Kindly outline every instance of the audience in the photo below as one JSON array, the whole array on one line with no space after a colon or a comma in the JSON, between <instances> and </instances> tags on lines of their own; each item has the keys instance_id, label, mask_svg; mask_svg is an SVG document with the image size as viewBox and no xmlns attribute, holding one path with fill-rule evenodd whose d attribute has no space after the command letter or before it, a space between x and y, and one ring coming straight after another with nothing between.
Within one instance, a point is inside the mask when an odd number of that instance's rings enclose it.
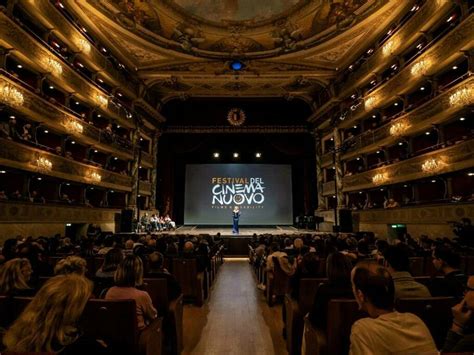
<instances>
[{"instance_id":1,"label":"audience","mask_svg":"<svg viewBox=\"0 0 474 355\"><path fill-rule=\"evenodd\" d=\"M105 254L104 261L102 265L96 272L95 277L103 279L113 279L115 272L120 264L123 260L124 256L122 250L118 248L112 248Z\"/></svg>"},{"instance_id":2,"label":"audience","mask_svg":"<svg viewBox=\"0 0 474 355\"><path fill-rule=\"evenodd\" d=\"M32 296L36 292L28 284L30 280L32 272L33 272L32 267L28 259L24 258L15 258L5 262L0 268L0 295L15 296Z\"/></svg>"},{"instance_id":3,"label":"audience","mask_svg":"<svg viewBox=\"0 0 474 355\"><path fill-rule=\"evenodd\" d=\"M54 275L58 275L77 274L81 276L84 276L87 270L87 265L86 260L80 257L76 256L69 256L63 259L62 259L55 265L54 270Z\"/></svg>"},{"instance_id":4,"label":"audience","mask_svg":"<svg viewBox=\"0 0 474 355\"><path fill-rule=\"evenodd\" d=\"M384 267L369 261L361 261L352 269L351 278L353 292L360 309L368 313L369 317L358 320L352 326L350 338L350 354L356 355L361 354L403 354L426 353L438 353L434 341L428 329L421 319L410 313L401 313L394 311L394 299L395 287L389 272Z\"/></svg>"},{"instance_id":5,"label":"audience","mask_svg":"<svg viewBox=\"0 0 474 355\"><path fill-rule=\"evenodd\" d=\"M92 293L92 282L81 276L72 274L53 277L46 282L20 316L6 333L3 340L8 352L41 352L71 354L96 354L107 353L103 342L84 336L79 327L79 321L86 304Z\"/></svg>"},{"instance_id":6,"label":"audience","mask_svg":"<svg viewBox=\"0 0 474 355\"><path fill-rule=\"evenodd\" d=\"M152 303L152 300L147 292L137 288L143 286L143 264L141 259L138 256L130 255L125 257L117 269L114 276L115 285L108 290L104 299L134 299L136 303L138 327L142 331L153 319L157 317L157 312Z\"/></svg>"},{"instance_id":7,"label":"audience","mask_svg":"<svg viewBox=\"0 0 474 355\"><path fill-rule=\"evenodd\" d=\"M410 272L409 256L406 247L401 244L394 246L390 246L384 251L385 265L393 280L395 289L395 299L401 298L432 297L427 287L415 281Z\"/></svg>"},{"instance_id":8,"label":"audience","mask_svg":"<svg viewBox=\"0 0 474 355\"><path fill-rule=\"evenodd\" d=\"M167 283L168 300L172 301L178 298L181 293L181 288L175 277L164 267L164 257L161 253L157 252L152 252L148 257L148 262L149 270L146 277L155 278L162 278L166 279Z\"/></svg>"},{"instance_id":9,"label":"audience","mask_svg":"<svg viewBox=\"0 0 474 355\"><path fill-rule=\"evenodd\" d=\"M433 252L433 264L437 271L441 272L445 276L442 279L438 278L433 279L432 286L432 296L450 296L459 298L463 297L464 292L467 280L467 276L460 269L461 260L460 255L455 252L450 248L445 246L437 246Z\"/></svg>"},{"instance_id":10,"label":"audience","mask_svg":"<svg viewBox=\"0 0 474 355\"><path fill-rule=\"evenodd\" d=\"M350 276L352 265L347 256L339 252L328 255L326 262L326 274L328 281L320 284L316 293L312 309L309 314L309 319L313 325L318 328L325 328L327 320L327 307L330 300L338 298L353 298L352 290L350 280Z\"/></svg>"}]
</instances>

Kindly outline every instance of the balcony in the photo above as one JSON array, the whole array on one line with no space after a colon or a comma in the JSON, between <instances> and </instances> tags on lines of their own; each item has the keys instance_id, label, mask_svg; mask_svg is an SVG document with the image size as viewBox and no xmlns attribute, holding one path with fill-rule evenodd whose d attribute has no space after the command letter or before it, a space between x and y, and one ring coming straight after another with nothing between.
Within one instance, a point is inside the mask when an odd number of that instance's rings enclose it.
<instances>
[{"instance_id":1,"label":"balcony","mask_svg":"<svg viewBox=\"0 0 474 355\"><path fill-rule=\"evenodd\" d=\"M325 196L330 195L334 195L335 193L335 181L330 181L328 182L323 184L323 195Z\"/></svg>"},{"instance_id":2,"label":"balcony","mask_svg":"<svg viewBox=\"0 0 474 355\"><path fill-rule=\"evenodd\" d=\"M343 177L343 191L348 192L374 188L379 185L390 185L419 179L431 176L452 172L469 168L474 166L474 138L470 140L412 158L383 167L375 169L358 174ZM421 167L428 161L434 162L431 166L424 169ZM379 175L378 183L374 183L374 177Z\"/></svg>"},{"instance_id":3,"label":"balcony","mask_svg":"<svg viewBox=\"0 0 474 355\"><path fill-rule=\"evenodd\" d=\"M366 153L372 150L376 150L381 146L388 146L397 142L401 138L390 134L391 126L403 120L409 124L409 129L402 136L413 136L422 132L433 125L441 123L454 114L462 110L464 106L454 106L450 105L450 97L456 92L465 88L470 88L474 87L474 77L470 76L462 82L443 93L420 106L409 113L399 117L372 131L367 131L353 138L353 144L351 144L350 151L341 156L343 160L348 160L358 155ZM322 156L323 168L332 164L332 153L327 153Z\"/></svg>"},{"instance_id":4,"label":"balcony","mask_svg":"<svg viewBox=\"0 0 474 355\"><path fill-rule=\"evenodd\" d=\"M426 30L436 21L447 13L453 7L449 2L427 1L415 15L399 30L389 39L385 43L395 40L399 43L393 50L390 58L394 58L397 54L401 53L408 48L414 43L416 38L412 33L419 33ZM311 121L325 114L335 101L336 99L340 99L347 96L371 77L373 73L379 71L387 62L387 56L383 52L383 46L381 46L374 54L343 83L341 88L336 88L339 90L337 97L330 100L313 114L309 121Z\"/></svg>"},{"instance_id":5,"label":"balcony","mask_svg":"<svg viewBox=\"0 0 474 355\"><path fill-rule=\"evenodd\" d=\"M131 177L88 165L50 153L46 151L31 147L24 144L1 138L0 143L2 147L0 151L0 164L17 169L44 174L62 179L114 189L127 192L131 192ZM41 159L49 161L49 163L38 163Z\"/></svg>"},{"instance_id":6,"label":"balcony","mask_svg":"<svg viewBox=\"0 0 474 355\"><path fill-rule=\"evenodd\" d=\"M67 108L51 103L30 90L31 89L19 80L0 70L0 86L7 84L15 88L22 93L24 100L23 105L14 108L15 110L32 120L54 128L59 131L77 138L78 141L95 146L103 151L116 154L125 159L133 159L133 151L115 142L111 142L104 139L103 131L83 121L74 113ZM66 126L66 122L74 122L81 125L83 129L82 133L78 133L70 132Z\"/></svg>"},{"instance_id":7,"label":"balcony","mask_svg":"<svg viewBox=\"0 0 474 355\"><path fill-rule=\"evenodd\" d=\"M47 48L47 44L41 44L38 39L33 39L31 35L26 32L4 14L0 12L0 32L1 44L7 48L16 48L12 53L17 56L23 61L27 62L39 72L45 73L49 73L53 70L48 66L47 60L52 59L61 66L62 73L58 75L50 74L51 81L55 82L57 86L62 88L70 93L75 93L79 98L93 107L97 107L104 111L108 116L117 120L124 126L130 128L134 128L134 123L123 106L108 99L106 105L98 101L99 97L107 97L110 95L70 67L70 64ZM34 62L29 58L35 58Z\"/></svg>"}]
</instances>

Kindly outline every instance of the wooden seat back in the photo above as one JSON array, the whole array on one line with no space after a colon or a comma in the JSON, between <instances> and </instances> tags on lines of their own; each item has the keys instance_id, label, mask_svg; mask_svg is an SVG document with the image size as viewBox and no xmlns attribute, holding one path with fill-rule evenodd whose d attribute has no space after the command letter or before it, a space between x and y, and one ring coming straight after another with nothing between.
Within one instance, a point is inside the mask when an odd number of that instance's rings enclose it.
<instances>
[{"instance_id":1,"label":"wooden seat back","mask_svg":"<svg viewBox=\"0 0 474 355\"><path fill-rule=\"evenodd\" d=\"M352 325L358 320L368 316L364 312L360 311L357 303L355 300L343 299L334 299L329 302L328 307L327 330L327 354L347 354L350 346L350 334Z\"/></svg>"},{"instance_id":2,"label":"wooden seat back","mask_svg":"<svg viewBox=\"0 0 474 355\"><path fill-rule=\"evenodd\" d=\"M274 275L272 286L272 294L276 296L283 296L290 291L290 276L284 272L280 265L279 259L276 257L272 257L273 261L274 269L273 271Z\"/></svg>"},{"instance_id":3,"label":"wooden seat back","mask_svg":"<svg viewBox=\"0 0 474 355\"><path fill-rule=\"evenodd\" d=\"M162 278L146 278L142 281L144 281L143 289L149 294L152 301L160 316L164 316L168 313L169 303L167 285L166 279Z\"/></svg>"},{"instance_id":4,"label":"wooden seat back","mask_svg":"<svg viewBox=\"0 0 474 355\"><path fill-rule=\"evenodd\" d=\"M327 278L302 278L299 282L298 302L299 310L303 316L310 311L313 305L317 289L321 283L327 282Z\"/></svg>"},{"instance_id":5,"label":"wooden seat back","mask_svg":"<svg viewBox=\"0 0 474 355\"><path fill-rule=\"evenodd\" d=\"M425 275L424 271L425 265L425 258L423 257L411 257L409 258L410 268L412 276L423 276Z\"/></svg>"},{"instance_id":6,"label":"wooden seat back","mask_svg":"<svg viewBox=\"0 0 474 355\"><path fill-rule=\"evenodd\" d=\"M465 259L465 268L464 270L466 275L471 276L469 275L474 275L474 256L466 256Z\"/></svg>"},{"instance_id":7,"label":"wooden seat back","mask_svg":"<svg viewBox=\"0 0 474 355\"><path fill-rule=\"evenodd\" d=\"M438 348L442 347L448 331L452 323L452 314L451 309L458 301L452 297L431 297L429 298L401 298L396 301L396 310L400 312L410 312L422 319L429 329Z\"/></svg>"},{"instance_id":8,"label":"wooden seat back","mask_svg":"<svg viewBox=\"0 0 474 355\"><path fill-rule=\"evenodd\" d=\"M172 262L173 268L173 274L176 278L181 286L184 295L188 295L193 293L196 278L198 273L197 268L197 260L193 258L185 259L187 258L174 258Z\"/></svg>"}]
</instances>

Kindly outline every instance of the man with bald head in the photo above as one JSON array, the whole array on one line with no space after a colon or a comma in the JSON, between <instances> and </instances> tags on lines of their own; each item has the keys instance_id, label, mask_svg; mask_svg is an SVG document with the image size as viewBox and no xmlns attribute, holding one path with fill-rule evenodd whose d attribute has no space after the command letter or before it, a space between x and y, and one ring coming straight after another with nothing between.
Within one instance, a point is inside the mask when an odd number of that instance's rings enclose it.
<instances>
[{"instance_id":1,"label":"man with bald head","mask_svg":"<svg viewBox=\"0 0 474 355\"><path fill-rule=\"evenodd\" d=\"M369 261L361 261L353 269L351 275L352 289L360 310L367 312L369 317L361 319L354 323L351 330L351 337L350 354L356 355L363 354L392 354L437 353L436 346L428 329L421 319L410 313L399 313L394 310L394 294L395 290L393 281L388 270L376 263Z\"/></svg>"}]
</instances>

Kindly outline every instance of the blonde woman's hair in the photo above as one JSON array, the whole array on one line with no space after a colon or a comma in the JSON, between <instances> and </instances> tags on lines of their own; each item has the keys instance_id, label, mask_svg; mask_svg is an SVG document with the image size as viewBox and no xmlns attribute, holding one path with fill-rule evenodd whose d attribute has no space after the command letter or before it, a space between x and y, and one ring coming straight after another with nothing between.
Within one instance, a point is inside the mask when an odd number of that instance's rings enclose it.
<instances>
[{"instance_id":1,"label":"blonde woman's hair","mask_svg":"<svg viewBox=\"0 0 474 355\"><path fill-rule=\"evenodd\" d=\"M24 258L17 258L7 261L0 269L0 294L9 294L13 291L18 290L22 290L31 289L28 285L28 281L25 277L22 272L22 267L28 266L31 270L31 265L28 259Z\"/></svg>"},{"instance_id":2,"label":"blonde woman's hair","mask_svg":"<svg viewBox=\"0 0 474 355\"><path fill-rule=\"evenodd\" d=\"M68 275L58 275L48 280L3 337L3 342L9 352L52 352L62 350L52 348L53 345L64 347L74 342L79 337L76 325L92 292L92 282L82 276L72 274Z\"/></svg>"},{"instance_id":3,"label":"blonde woman's hair","mask_svg":"<svg viewBox=\"0 0 474 355\"><path fill-rule=\"evenodd\" d=\"M140 257L133 255L127 255L120 264L115 272L114 277L115 285L121 287L132 287L141 286L143 283L143 263Z\"/></svg>"},{"instance_id":4,"label":"blonde woman's hair","mask_svg":"<svg viewBox=\"0 0 474 355\"><path fill-rule=\"evenodd\" d=\"M86 260L80 257L76 256L69 256L63 259L62 259L55 265L54 270L55 275L65 275L74 273L82 276L85 275L87 268L87 264Z\"/></svg>"}]
</instances>

